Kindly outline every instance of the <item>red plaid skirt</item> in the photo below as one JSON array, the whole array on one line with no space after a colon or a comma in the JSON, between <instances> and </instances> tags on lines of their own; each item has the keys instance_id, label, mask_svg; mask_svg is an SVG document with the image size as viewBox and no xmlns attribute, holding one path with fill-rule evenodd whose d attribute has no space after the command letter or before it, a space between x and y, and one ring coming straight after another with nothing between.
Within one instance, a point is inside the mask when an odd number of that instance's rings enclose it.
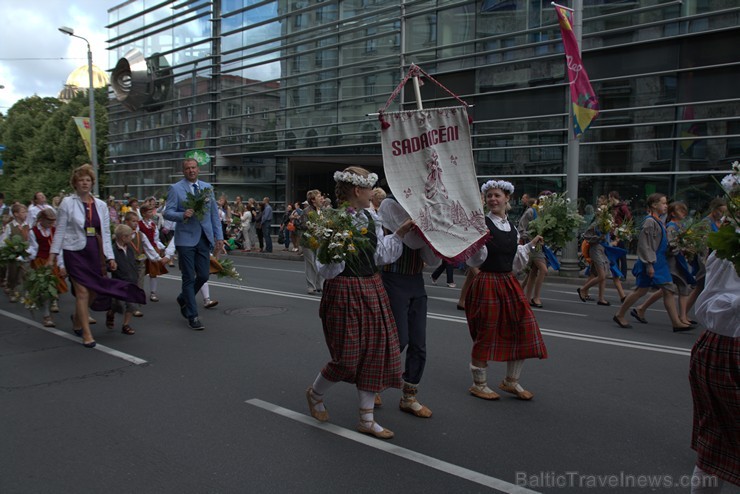
<instances>
[{"instance_id":1,"label":"red plaid skirt","mask_svg":"<svg viewBox=\"0 0 740 494\"><path fill-rule=\"evenodd\" d=\"M547 351L535 317L518 282L512 273L494 273L481 271L474 279L467 294L465 307L470 334L474 342L471 355L474 360L485 361L508 361L532 358L547 358Z\"/></svg>"},{"instance_id":2,"label":"red plaid skirt","mask_svg":"<svg viewBox=\"0 0 740 494\"><path fill-rule=\"evenodd\" d=\"M388 296L379 274L368 277L351 277L339 276L325 282L320 307L320 316L322 320L325 338L332 360L325 365L321 372L326 379L336 382L343 381L355 384L360 391L379 392L390 387L400 388L402 372L399 345L396 326L390 307Z\"/></svg>"},{"instance_id":3,"label":"red plaid skirt","mask_svg":"<svg viewBox=\"0 0 740 494\"><path fill-rule=\"evenodd\" d=\"M736 485L740 485L740 339L721 335L705 330L692 349L690 372L689 377L693 400L693 426L691 446L698 454L697 465L706 472Z\"/></svg>"}]
</instances>

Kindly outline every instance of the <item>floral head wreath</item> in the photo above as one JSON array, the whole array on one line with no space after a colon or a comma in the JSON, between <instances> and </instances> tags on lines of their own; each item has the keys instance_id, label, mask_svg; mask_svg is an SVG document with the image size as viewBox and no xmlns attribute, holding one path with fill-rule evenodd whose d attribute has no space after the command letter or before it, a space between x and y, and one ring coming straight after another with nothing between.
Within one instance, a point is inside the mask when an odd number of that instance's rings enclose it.
<instances>
[{"instance_id":1,"label":"floral head wreath","mask_svg":"<svg viewBox=\"0 0 740 494\"><path fill-rule=\"evenodd\" d=\"M357 186L365 188L373 188L378 179L377 174L371 173L366 177L350 172L342 171L336 171L333 176L335 182L345 182Z\"/></svg>"},{"instance_id":2,"label":"floral head wreath","mask_svg":"<svg viewBox=\"0 0 740 494\"><path fill-rule=\"evenodd\" d=\"M500 189L504 191L510 195L514 193L514 188L513 184L507 181L503 180L490 180L481 185L481 191L484 195L489 189Z\"/></svg>"},{"instance_id":3,"label":"floral head wreath","mask_svg":"<svg viewBox=\"0 0 740 494\"><path fill-rule=\"evenodd\" d=\"M722 179L721 184L722 188L730 195L740 192L740 162L736 161L732 165L732 173L726 176Z\"/></svg>"}]
</instances>

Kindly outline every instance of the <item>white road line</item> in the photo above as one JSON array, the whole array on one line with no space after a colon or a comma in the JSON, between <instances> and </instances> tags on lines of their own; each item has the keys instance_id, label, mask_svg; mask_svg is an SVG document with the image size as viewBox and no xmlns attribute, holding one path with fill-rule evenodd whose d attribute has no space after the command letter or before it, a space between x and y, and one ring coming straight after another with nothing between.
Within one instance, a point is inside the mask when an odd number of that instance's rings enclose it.
<instances>
[{"instance_id":1,"label":"white road line","mask_svg":"<svg viewBox=\"0 0 740 494\"><path fill-rule=\"evenodd\" d=\"M635 349L686 356L690 356L690 349L626 340L610 338L593 335L574 333L563 331L540 328L543 334L556 337ZM225 288L261 293L278 296L320 302L321 298L315 295L305 295L242 285L237 285L229 283L209 281L209 285ZM434 313L429 312L428 318L442 321L467 324L466 318L462 316ZM589 315L557 311L550 311L543 309L533 309L540 312L546 312L584 317ZM164 275L159 277L179 281L179 277L168 275Z\"/></svg>"},{"instance_id":2,"label":"white road line","mask_svg":"<svg viewBox=\"0 0 740 494\"><path fill-rule=\"evenodd\" d=\"M495 489L500 492L512 494L536 494L536 492L484 474L395 445L393 443L373 438L332 424L319 422L308 416L259 399L249 399L246 403L298 422L311 426L364 445L396 456L462 479Z\"/></svg>"},{"instance_id":3,"label":"white road line","mask_svg":"<svg viewBox=\"0 0 740 494\"><path fill-rule=\"evenodd\" d=\"M34 327L76 343L81 344L81 339L66 332L53 328L48 328L33 320L8 312L4 310L0 310L0 315L22 322ZM124 353L114 349L105 346L98 343L92 350L97 350L112 356L132 363L136 365L146 364L147 361L129 354Z\"/></svg>"}]
</instances>

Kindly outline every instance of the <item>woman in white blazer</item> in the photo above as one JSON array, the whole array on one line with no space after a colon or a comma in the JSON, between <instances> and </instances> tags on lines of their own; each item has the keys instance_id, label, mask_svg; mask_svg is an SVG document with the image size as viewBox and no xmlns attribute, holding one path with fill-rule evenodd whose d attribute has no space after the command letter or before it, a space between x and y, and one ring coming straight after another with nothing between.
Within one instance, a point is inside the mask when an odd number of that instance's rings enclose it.
<instances>
[{"instance_id":1,"label":"woman in white blazer","mask_svg":"<svg viewBox=\"0 0 740 494\"><path fill-rule=\"evenodd\" d=\"M48 264L54 266L59 255L63 273L68 275L72 283L72 292L76 298L76 310L73 316L73 332L83 338L84 347L92 348L97 344L91 334L89 322L89 308L100 311L110 309L110 297L142 304L146 302L145 292L134 284L109 278L105 270L115 271L117 267L111 241L109 210L105 202L92 196L91 191L96 178L92 166L86 164L74 169L70 182L76 193L64 198L57 213L57 229L50 251Z\"/></svg>"}]
</instances>

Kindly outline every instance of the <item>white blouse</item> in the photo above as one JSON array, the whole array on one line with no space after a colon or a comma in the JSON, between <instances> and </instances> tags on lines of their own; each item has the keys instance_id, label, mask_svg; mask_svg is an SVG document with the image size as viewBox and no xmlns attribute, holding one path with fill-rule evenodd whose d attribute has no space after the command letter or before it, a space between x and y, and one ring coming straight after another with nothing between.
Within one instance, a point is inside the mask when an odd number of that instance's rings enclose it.
<instances>
[{"instance_id":1,"label":"white blouse","mask_svg":"<svg viewBox=\"0 0 740 494\"><path fill-rule=\"evenodd\" d=\"M696 300L695 314L698 321L708 330L720 335L736 338L740 337L740 278L736 272L733 264L726 260L718 258L714 252L708 258L706 264L706 273L705 288Z\"/></svg>"}]
</instances>

